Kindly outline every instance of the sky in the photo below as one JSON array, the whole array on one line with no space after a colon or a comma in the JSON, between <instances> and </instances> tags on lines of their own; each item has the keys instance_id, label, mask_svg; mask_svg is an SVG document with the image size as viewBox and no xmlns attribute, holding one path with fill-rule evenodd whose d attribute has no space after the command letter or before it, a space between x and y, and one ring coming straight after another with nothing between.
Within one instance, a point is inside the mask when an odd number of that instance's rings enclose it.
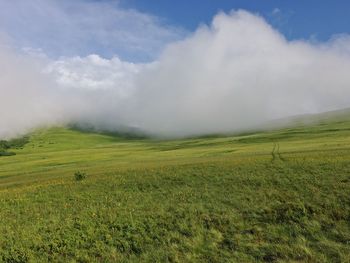
<instances>
[{"instance_id":1,"label":"sky","mask_svg":"<svg viewBox=\"0 0 350 263\"><path fill-rule=\"evenodd\" d=\"M350 15L349 17L350 2L346 0L309 0L305 1L301 0L236 0L197 0L191 1L181 0L177 1L167 0L158 1L136 0L124 0L120 2L122 6L134 8L147 13L155 14L166 19L169 23L186 28L191 31L195 30L200 23L209 23L214 15L219 11L223 11L227 12L233 9L244 9L253 13L257 13L266 18L268 22L278 29L289 39L309 39L310 37L321 41L327 40L335 34L349 33Z\"/></svg>"},{"instance_id":2,"label":"sky","mask_svg":"<svg viewBox=\"0 0 350 263\"><path fill-rule=\"evenodd\" d=\"M347 14L350 9L350 2L345 0L301 1L261 0L180 0L176 1L166 0L159 1L137 0L77 0L73 1L63 0L59 1L51 0L14 0L10 1L0 0L0 30L11 38L18 47L37 50L43 50L45 54L55 57L80 55L84 56L94 53L106 58L110 58L115 55L132 62L148 62L154 60L166 44L183 38L194 31L202 24L210 24L214 16L220 11L229 12L233 10L243 9L263 17L276 29L280 31L288 40L304 39L317 42L327 41L336 35L349 33L350 16Z\"/></svg>"},{"instance_id":3,"label":"sky","mask_svg":"<svg viewBox=\"0 0 350 263\"><path fill-rule=\"evenodd\" d=\"M42 126L76 124L99 130L136 130L156 137L182 137L218 133L228 133L246 131L264 126L271 121L296 115L317 113L350 107L350 52L349 17L346 12L350 5L345 1L214 1L205 0L175 1L104 0L0 0L0 139L15 137Z\"/></svg>"}]
</instances>

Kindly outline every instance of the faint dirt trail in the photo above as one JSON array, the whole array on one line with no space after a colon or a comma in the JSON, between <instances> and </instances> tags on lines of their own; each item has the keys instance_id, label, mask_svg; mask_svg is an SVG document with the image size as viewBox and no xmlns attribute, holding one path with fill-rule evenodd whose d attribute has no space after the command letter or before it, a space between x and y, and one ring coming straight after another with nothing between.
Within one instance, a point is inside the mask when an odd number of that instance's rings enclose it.
<instances>
[{"instance_id":1,"label":"faint dirt trail","mask_svg":"<svg viewBox=\"0 0 350 263\"><path fill-rule=\"evenodd\" d=\"M274 142L272 152L271 151L272 158L271 162L274 162L279 160L280 161L284 162L285 160L282 156L280 152L280 146L278 142Z\"/></svg>"},{"instance_id":2,"label":"faint dirt trail","mask_svg":"<svg viewBox=\"0 0 350 263\"><path fill-rule=\"evenodd\" d=\"M276 148L276 143L274 143L273 146L272 153L271 151L272 158L271 162L274 162L276 160L276 156L275 152Z\"/></svg>"}]
</instances>

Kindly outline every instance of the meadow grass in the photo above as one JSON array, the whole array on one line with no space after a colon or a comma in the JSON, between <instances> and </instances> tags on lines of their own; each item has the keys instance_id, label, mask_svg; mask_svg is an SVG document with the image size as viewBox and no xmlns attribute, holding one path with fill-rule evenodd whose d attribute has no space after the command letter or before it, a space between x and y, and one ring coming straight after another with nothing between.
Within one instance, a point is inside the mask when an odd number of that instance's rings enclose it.
<instances>
[{"instance_id":1,"label":"meadow grass","mask_svg":"<svg viewBox=\"0 0 350 263\"><path fill-rule=\"evenodd\" d=\"M175 140L127 139L117 136L57 127L33 132L25 146L9 149L17 155L0 157L0 261L7 262L234 262L350 262L350 121L338 120L306 126L235 136L220 136ZM85 174L82 179L76 180L75 176L77 172Z\"/></svg>"}]
</instances>

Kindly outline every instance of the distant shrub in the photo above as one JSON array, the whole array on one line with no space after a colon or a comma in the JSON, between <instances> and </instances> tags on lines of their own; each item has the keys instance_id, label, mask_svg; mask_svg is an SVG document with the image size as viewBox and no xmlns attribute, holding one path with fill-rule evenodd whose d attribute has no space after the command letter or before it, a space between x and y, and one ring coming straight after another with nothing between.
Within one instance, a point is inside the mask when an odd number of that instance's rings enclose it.
<instances>
[{"instance_id":1,"label":"distant shrub","mask_svg":"<svg viewBox=\"0 0 350 263\"><path fill-rule=\"evenodd\" d=\"M85 172L77 171L74 173L74 177L76 181L79 181L84 180L87 176L87 174Z\"/></svg>"},{"instance_id":2,"label":"distant shrub","mask_svg":"<svg viewBox=\"0 0 350 263\"><path fill-rule=\"evenodd\" d=\"M0 140L0 150L5 150L9 148L10 148L10 143L8 141L4 140Z\"/></svg>"},{"instance_id":3,"label":"distant shrub","mask_svg":"<svg viewBox=\"0 0 350 263\"><path fill-rule=\"evenodd\" d=\"M0 148L0 156L10 156L17 155L13 152L10 152L2 151Z\"/></svg>"},{"instance_id":4,"label":"distant shrub","mask_svg":"<svg viewBox=\"0 0 350 263\"><path fill-rule=\"evenodd\" d=\"M22 138L17 138L9 140L8 143L10 148L15 148L19 149L25 147L23 146L29 142L29 138L27 137L20 137Z\"/></svg>"},{"instance_id":5,"label":"distant shrub","mask_svg":"<svg viewBox=\"0 0 350 263\"><path fill-rule=\"evenodd\" d=\"M29 142L29 141L28 137L21 137L23 138L18 138L7 141L5 140L0 140L0 157L3 156L11 156L16 154L13 152L9 152L8 150L12 148L20 149L23 148L24 145Z\"/></svg>"}]
</instances>

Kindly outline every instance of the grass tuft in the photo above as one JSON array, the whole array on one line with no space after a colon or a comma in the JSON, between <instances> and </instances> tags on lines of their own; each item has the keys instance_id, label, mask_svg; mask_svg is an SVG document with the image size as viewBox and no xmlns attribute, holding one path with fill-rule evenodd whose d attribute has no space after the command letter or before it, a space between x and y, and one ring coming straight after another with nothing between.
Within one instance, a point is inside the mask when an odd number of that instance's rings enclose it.
<instances>
[{"instance_id":1,"label":"grass tuft","mask_svg":"<svg viewBox=\"0 0 350 263\"><path fill-rule=\"evenodd\" d=\"M85 179L86 179L87 175L85 172L80 171L76 171L74 174L74 177L76 181L81 181Z\"/></svg>"}]
</instances>

